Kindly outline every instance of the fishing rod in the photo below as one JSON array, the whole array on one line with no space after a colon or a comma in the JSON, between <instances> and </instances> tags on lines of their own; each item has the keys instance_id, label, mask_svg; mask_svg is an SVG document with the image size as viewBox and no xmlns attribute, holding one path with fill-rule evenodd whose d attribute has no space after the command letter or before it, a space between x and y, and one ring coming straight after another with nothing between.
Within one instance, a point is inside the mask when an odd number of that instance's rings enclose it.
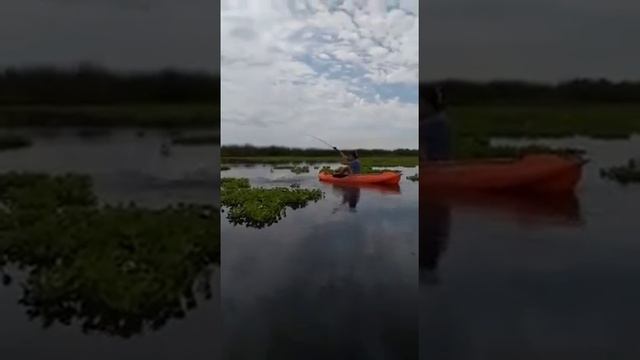
<instances>
[{"instance_id":1,"label":"fishing rod","mask_svg":"<svg viewBox=\"0 0 640 360\"><path fill-rule=\"evenodd\" d=\"M333 149L337 151L343 156L345 156L344 153L335 146L315 136L308 134L306 135L309 136L327 145Z\"/></svg>"}]
</instances>

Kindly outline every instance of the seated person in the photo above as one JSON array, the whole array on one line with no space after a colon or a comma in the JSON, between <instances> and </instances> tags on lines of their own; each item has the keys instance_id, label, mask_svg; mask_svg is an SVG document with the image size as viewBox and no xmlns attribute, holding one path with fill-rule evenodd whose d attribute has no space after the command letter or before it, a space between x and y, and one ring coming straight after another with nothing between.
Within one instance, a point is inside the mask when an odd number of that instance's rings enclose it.
<instances>
[{"instance_id":1,"label":"seated person","mask_svg":"<svg viewBox=\"0 0 640 360\"><path fill-rule=\"evenodd\" d=\"M359 174L361 169L360 161L358 155L356 151L352 151L349 156L347 156L341 152L342 158L341 163L344 165L348 165L340 168L333 173L333 177L344 177L353 174Z\"/></svg>"},{"instance_id":2,"label":"seated person","mask_svg":"<svg viewBox=\"0 0 640 360\"><path fill-rule=\"evenodd\" d=\"M445 103L443 99L442 90L438 87L428 86L422 83L420 91L420 99L421 103L420 108L419 135L420 157L420 162L423 163L433 161L445 161L450 160L452 156L451 151L450 137L451 137L450 123L445 111L446 107Z\"/></svg>"}]
</instances>

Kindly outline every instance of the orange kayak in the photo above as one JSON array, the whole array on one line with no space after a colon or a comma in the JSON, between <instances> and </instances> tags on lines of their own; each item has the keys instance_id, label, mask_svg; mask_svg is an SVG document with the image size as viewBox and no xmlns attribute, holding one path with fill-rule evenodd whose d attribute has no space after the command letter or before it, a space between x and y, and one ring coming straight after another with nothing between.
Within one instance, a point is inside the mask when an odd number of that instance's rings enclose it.
<instances>
[{"instance_id":1,"label":"orange kayak","mask_svg":"<svg viewBox=\"0 0 640 360\"><path fill-rule=\"evenodd\" d=\"M483 191L508 190L542 192L554 192L573 191L581 178L583 165L587 162L581 158L552 155L531 155L518 159L475 160L464 162L455 162L437 163L420 166L420 186L431 192L433 189L444 190L478 190Z\"/></svg>"},{"instance_id":2,"label":"orange kayak","mask_svg":"<svg viewBox=\"0 0 640 360\"><path fill-rule=\"evenodd\" d=\"M328 182L338 184L348 184L352 185L365 184L390 185L395 185L399 183L401 177L401 173L391 172L387 172L372 174L356 174L343 177L333 177L330 173L320 172L319 177L320 181Z\"/></svg>"}]
</instances>

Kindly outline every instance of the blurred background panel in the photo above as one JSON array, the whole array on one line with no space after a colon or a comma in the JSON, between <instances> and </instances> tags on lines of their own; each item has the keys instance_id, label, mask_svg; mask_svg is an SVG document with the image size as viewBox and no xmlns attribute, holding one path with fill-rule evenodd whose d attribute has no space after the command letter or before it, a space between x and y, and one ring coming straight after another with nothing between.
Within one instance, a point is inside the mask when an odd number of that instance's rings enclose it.
<instances>
[{"instance_id":1,"label":"blurred background panel","mask_svg":"<svg viewBox=\"0 0 640 360\"><path fill-rule=\"evenodd\" d=\"M26 358L105 359L175 358L218 359L221 333L219 306L219 103L219 4L211 1L32 0L3 2L0 28L0 194L2 225L0 231L0 313L5 325L0 332L0 357Z\"/></svg>"},{"instance_id":2,"label":"blurred background panel","mask_svg":"<svg viewBox=\"0 0 640 360\"><path fill-rule=\"evenodd\" d=\"M420 357L424 359L490 358L494 359L637 358L640 354L631 324L640 318L636 305L640 294L634 285L640 278L640 268L635 258L640 250L637 242L640 166L640 73L636 65L640 51L630 35L639 31L640 5L633 1L505 1L429 0L420 7L420 147L422 158L420 175Z\"/></svg>"}]
</instances>

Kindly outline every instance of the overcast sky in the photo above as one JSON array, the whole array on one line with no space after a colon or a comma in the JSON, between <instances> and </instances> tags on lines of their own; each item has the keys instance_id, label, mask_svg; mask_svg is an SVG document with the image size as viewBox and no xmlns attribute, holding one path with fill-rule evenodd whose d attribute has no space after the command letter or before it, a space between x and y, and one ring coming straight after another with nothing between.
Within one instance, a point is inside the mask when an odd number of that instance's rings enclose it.
<instances>
[{"instance_id":1,"label":"overcast sky","mask_svg":"<svg viewBox=\"0 0 640 360\"><path fill-rule=\"evenodd\" d=\"M215 0L0 0L0 67L40 64L71 65L86 60L96 62L117 69L154 69L166 67L184 68L216 72L219 67L219 1Z\"/></svg>"},{"instance_id":2,"label":"overcast sky","mask_svg":"<svg viewBox=\"0 0 640 360\"><path fill-rule=\"evenodd\" d=\"M417 95L418 43L417 0L399 1L372 0L328 1L244 0L246 1L222 1L221 47L222 109L222 144L282 145L300 147L324 147L306 134L314 135L342 148L417 148Z\"/></svg>"},{"instance_id":3,"label":"overcast sky","mask_svg":"<svg viewBox=\"0 0 640 360\"><path fill-rule=\"evenodd\" d=\"M473 79L485 79L504 78L555 81L576 77L604 77L616 80L625 79L640 80L640 46L637 38L640 33L640 1L636 0L430 0L420 3L420 63L421 79L436 79L451 77Z\"/></svg>"}]
</instances>

